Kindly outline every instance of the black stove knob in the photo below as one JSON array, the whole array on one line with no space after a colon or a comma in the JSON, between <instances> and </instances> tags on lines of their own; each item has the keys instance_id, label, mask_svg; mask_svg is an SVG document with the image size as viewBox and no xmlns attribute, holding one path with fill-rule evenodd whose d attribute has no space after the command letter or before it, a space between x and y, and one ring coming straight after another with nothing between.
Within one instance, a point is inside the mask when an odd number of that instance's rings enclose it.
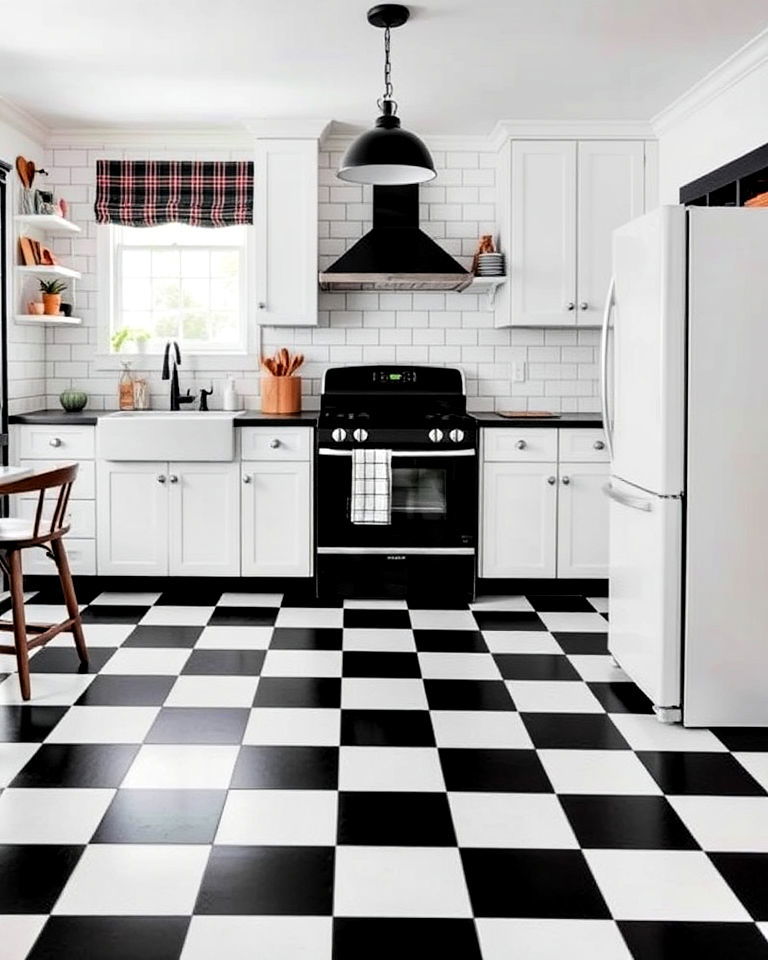
<instances>
[{"instance_id":1,"label":"black stove knob","mask_svg":"<svg viewBox=\"0 0 768 960\"><path fill-rule=\"evenodd\" d=\"M444 437L444 434L442 430L434 428L428 432L428 436L429 440L434 443L437 443L442 441Z\"/></svg>"},{"instance_id":2,"label":"black stove knob","mask_svg":"<svg viewBox=\"0 0 768 960\"><path fill-rule=\"evenodd\" d=\"M337 428L332 431L331 437L334 442L342 442L346 439L347 435L347 431L341 428Z\"/></svg>"},{"instance_id":3,"label":"black stove knob","mask_svg":"<svg viewBox=\"0 0 768 960\"><path fill-rule=\"evenodd\" d=\"M449 438L452 442L456 443L460 443L464 440L465 434L463 430L459 429L452 429L449 433Z\"/></svg>"},{"instance_id":4,"label":"black stove knob","mask_svg":"<svg viewBox=\"0 0 768 960\"><path fill-rule=\"evenodd\" d=\"M354 440L360 443L365 442L368 438L369 435L367 430L360 428L353 430L353 436Z\"/></svg>"}]
</instances>

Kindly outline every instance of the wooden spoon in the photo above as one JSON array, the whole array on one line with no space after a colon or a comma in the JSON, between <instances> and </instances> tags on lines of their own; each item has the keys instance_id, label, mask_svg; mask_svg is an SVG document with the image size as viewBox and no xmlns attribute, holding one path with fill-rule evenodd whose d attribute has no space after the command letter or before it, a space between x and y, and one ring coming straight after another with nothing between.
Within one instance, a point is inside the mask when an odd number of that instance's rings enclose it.
<instances>
[{"instance_id":1,"label":"wooden spoon","mask_svg":"<svg viewBox=\"0 0 768 960\"><path fill-rule=\"evenodd\" d=\"M28 162L25 157L19 155L16 159L16 167L17 173L22 184L25 189L29 189L31 185L28 175Z\"/></svg>"}]
</instances>

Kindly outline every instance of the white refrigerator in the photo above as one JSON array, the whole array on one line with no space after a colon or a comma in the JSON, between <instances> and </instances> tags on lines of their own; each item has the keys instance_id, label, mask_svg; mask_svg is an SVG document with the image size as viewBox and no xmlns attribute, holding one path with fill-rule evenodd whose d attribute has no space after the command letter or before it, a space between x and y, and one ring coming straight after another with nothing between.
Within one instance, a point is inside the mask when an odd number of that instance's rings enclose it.
<instances>
[{"instance_id":1,"label":"white refrigerator","mask_svg":"<svg viewBox=\"0 0 768 960\"><path fill-rule=\"evenodd\" d=\"M601 353L603 414L611 454L610 503L610 598L609 651L654 704L659 719L694 726L768 726L768 210L663 206L617 230L613 238L613 276L605 310Z\"/></svg>"}]
</instances>

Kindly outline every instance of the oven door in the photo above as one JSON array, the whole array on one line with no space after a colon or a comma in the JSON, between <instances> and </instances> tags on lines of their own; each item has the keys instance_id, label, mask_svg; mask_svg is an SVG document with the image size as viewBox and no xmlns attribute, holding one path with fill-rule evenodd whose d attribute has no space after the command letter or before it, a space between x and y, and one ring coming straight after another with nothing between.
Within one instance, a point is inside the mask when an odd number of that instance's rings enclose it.
<instances>
[{"instance_id":1,"label":"oven door","mask_svg":"<svg viewBox=\"0 0 768 960\"><path fill-rule=\"evenodd\" d=\"M477 458L475 450L433 451L392 451L391 466L392 478L391 519L390 524L353 524L350 519L352 464L351 451L322 447L318 450L317 489L318 547L319 553L412 553L471 554L475 551L477 523Z\"/></svg>"}]
</instances>

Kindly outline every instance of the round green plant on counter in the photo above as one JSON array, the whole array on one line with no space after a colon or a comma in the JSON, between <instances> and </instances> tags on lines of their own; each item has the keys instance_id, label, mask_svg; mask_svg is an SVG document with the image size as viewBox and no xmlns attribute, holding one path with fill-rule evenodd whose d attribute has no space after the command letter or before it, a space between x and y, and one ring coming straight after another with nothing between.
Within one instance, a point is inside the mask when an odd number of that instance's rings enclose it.
<instances>
[{"instance_id":1,"label":"round green plant on counter","mask_svg":"<svg viewBox=\"0 0 768 960\"><path fill-rule=\"evenodd\" d=\"M65 390L60 394L59 398L62 408L67 412L80 412L86 405L88 400L88 396L86 392L75 390Z\"/></svg>"}]
</instances>

